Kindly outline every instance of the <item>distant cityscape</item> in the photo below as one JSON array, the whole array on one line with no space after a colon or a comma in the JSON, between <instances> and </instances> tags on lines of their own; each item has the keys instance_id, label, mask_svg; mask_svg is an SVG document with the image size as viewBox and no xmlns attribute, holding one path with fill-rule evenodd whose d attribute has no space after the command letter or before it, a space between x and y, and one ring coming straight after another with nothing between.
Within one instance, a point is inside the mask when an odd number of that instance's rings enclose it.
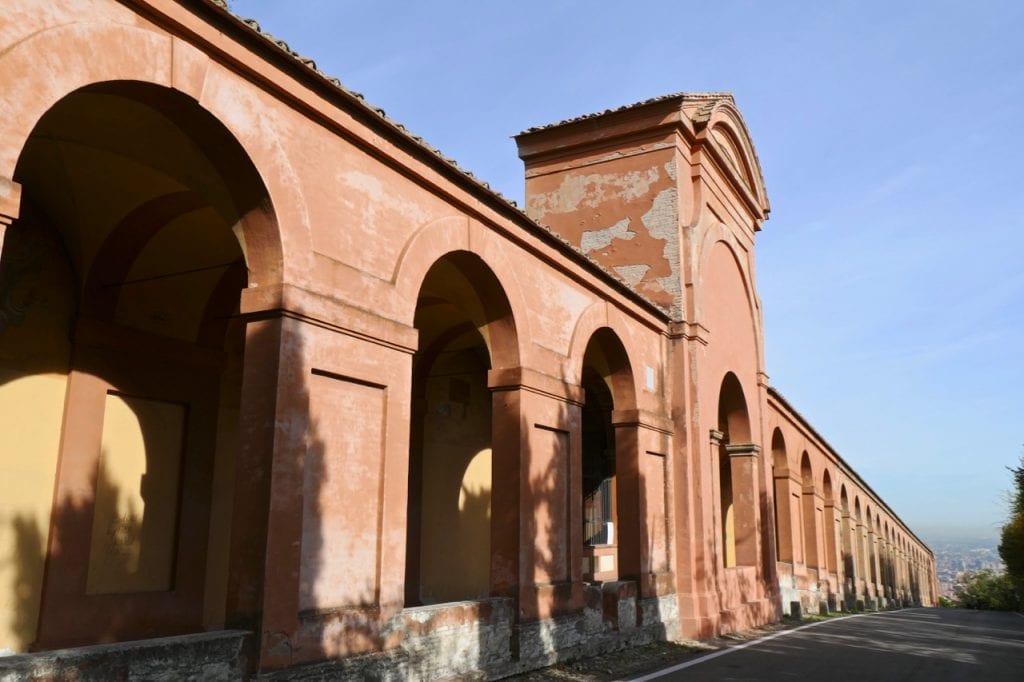
<instances>
[{"instance_id":1,"label":"distant cityscape","mask_svg":"<svg viewBox=\"0 0 1024 682\"><path fill-rule=\"evenodd\" d=\"M959 574L968 571L975 571L986 569L1001 571L1004 567L997 550L999 539L996 535L981 537L933 536L924 538L936 555L936 568L940 594L949 597L953 596L953 587Z\"/></svg>"}]
</instances>

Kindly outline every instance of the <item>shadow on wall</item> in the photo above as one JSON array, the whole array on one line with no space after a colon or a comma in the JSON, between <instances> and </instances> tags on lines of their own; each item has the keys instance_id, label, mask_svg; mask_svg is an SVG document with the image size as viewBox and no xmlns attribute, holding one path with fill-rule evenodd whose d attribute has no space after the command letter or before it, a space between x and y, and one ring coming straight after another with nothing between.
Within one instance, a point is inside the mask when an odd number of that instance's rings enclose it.
<instances>
[{"instance_id":1,"label":"shadow on wall","mask_svg":"<svg viewBox=\"0 0 1024 682\"><path fill-rule=\"evenodd\" d=\"M268 504L272 518L270 536L302 538L292 554L285 554L284 561L268 563L265 585L294 585L298 594L266 598L282 604L283 622L263 622L263 652L273 657L273 667L325 657L336 657L384 648L387 636L381 600L378 542L373 541L380 528L381 501L382 481L366 479L384 475L379 461L383 456L384 422L365 411L379 410L381 417L385 411L383 387L313 370L306 377L293 370L279 373L289 400L278 416L278 433L290 433L292 440L274 458L291 463L292 470L275 472L276 483L270 492ZM297 339L290 339L281 345L289 349L294 364L302 365L303 344ZM288 624L290 612L298 615L297 632L276 630ZM288 509L286 501L302 499L301 509ZM285 513L274 519L278 502L284 502ZM281 457L287 451L304 452L304 457ZM311 655L309 646L320 647L320 653ZM289 576L296 574L299 578L297 586Z\"/></svg>"},{"instance_id":2,"label":"shadow on wall","mask_svg":"<svg viewBox=\"0 0 1024 682\"><path fill-rule=\"evenodd\" d=\"M20 157L14 177L23 187L22 216L7 229L0 265L0 429L5 434L0 460L0 514L4 514L0 595L12 605L0 615L0 635L19 648L63 646L214 629L259 611L265 544L279 341L258 330L248 334L238 314L239 293L246 285L245 257L260 261L259 274L269 280L281 266L272 235L273 212L258 173L229 132L191 99L173 90L139 83L107 83L69 93L39 120ZM268 382L263 366L243 367L242 352L262 347L258 360L274 369ZM253 419L239 420L243 373ZM245 256L234 233L245 232L248 248ZM229 550L233 533L245 551ZM246 501L232 510L236 493Z\"/></svg>"},{"instance_id":3,"label":"shadow on wall","mask_svg":"<svg viewBox=\"0 0 1024 682\"><path fill-rule=\"evenodd\" d=\"M34 517L18 515L11 520L11 530L14 536L17 554L17 563L10 593L14 596L12 631L16 638L19 652L28 649L36 638L39 607L39 597L46 558L46 533ZM105 576L131 578L139 575L140 557L148 548L138 540L143 536L143 518L133 511L119 514L116 525L110 527L104 544L107 548L122 551L108 551L97 557L92 557L87 572L87 581L102 583ZM94 500L89 497L78 500L67 500L55 506L52 513L51 526L57 534L94 528ZM97 475L97 487L110 493L116 501L125 497L123 491L113 483L102 459ZM116 641L116 632L112 630L95 631L95 641L100 643ZM59 546L52 556L59 559Z\"/></svg>"},{"instance_id":4,"label":"shadow on wall","mask_svg":"<svg viewBox=\"0 0 1024 682\"><path fill-rule=\"evenodd\" d=\"M0 454L0 523L0 605L0 651L21 652L35 639L49 517L53 490L52 471L59 434L43 433L60 429L61 410L49 404L64 399L69 347L67 328L73 303L53 290L67 291L74 276L60 255L63 249L58 234L34 223L31 207L27 207L23 218L7 228L0 260L0 429L3 433ZM45 500L34 499L41 494L46 496Z\"/></svg>"},{"instance_id":5,"label":"shadow on wall","mask_svg":"<svg viewBox=\"0 0 1024 682\"><path fill-rule=\"evenodd\" d=\"M759 520L757 524L757 530L761 543L761 554L762 560L761 573L763 580L767 585L767 598L779 607L777 616L781 616L781 604L776 559L778 555L778 540L777 535L779 527L775 507L774 494L769 495L769 486L774 487L774 469L771 463L766 463L763 455L758 457L757 472L759 486ZM765 532L767 528L771 532Z\"/></svg>"},{"instance_id":6,"label":"shadow on wall","mask_svg":"<svg viewBox=\"0 0 1024 682\"><path fill-rule=\"evenodd\" d=\"M856 591L856 584L854 564L854 558L852 554L844 551L842 554L842 558L844 574L845 588L845 598L848 605L852 604L855 599Z\"/></svg>"},{"instance_id":7,"label":"shadow on wall","mask_svg":"<svg viewBox=\"0 0 1024 682\"><path fill-rule=\"evenodd\" d=\"M584 526L582 460L580 449L571 442L580 435L581 409L561 402L543 423L532 423L524 416L520 422L525 444L521 454L523 471L528 472L527 487L529 497L523 500L526 527L519 537L535 546L521 548L521 554L533 557L533 562L521 562L526 574L520 577L524 602L519 605L520 628L515 650L523 661L547 655L546 664L596 653L595 645L602 637L626 635L640 625L649 625L646 636L663 639L667 634L657 598L644 602L645 582L654 585L652 548L655 538L641 532L634 550L640 558L617 556L618 583L581 583ZM635 438L631 462L622 462L619 448L615 474L621 487L627 467L636 467L640 491L646 490L647 481L640 463L645 455ZM648 516L640 494L636 501L640 520ZM666 519L650 519L649 530L653 535L655 523L666 524ZM531 620L554 620L536 623L537 631L534 635ZM626 511L620 505L616 518L623 519ZM632 562L635 573L622 571ZM635 590L623 585L623 581L634 582ZM625 437L621 429L616 429L616 439ZM629 532L619 527L615 534Z\"/></svg>"},{"instance_id":8,"label":"shadow on wall","mask_svg":"<svg viewBox=\"0 0 1024 682\"><path fill-rule=\"evenodd\" d=\"M13 615L9 627L12 637L10 652L24 651L35 637L38 607L38 593L41 575L41 570L45 557L45 545L43 531L34 517L15 515L10 523L17 558L15 564L9 593L13 602L6 610Z\"/></svg>"}]
</instances>

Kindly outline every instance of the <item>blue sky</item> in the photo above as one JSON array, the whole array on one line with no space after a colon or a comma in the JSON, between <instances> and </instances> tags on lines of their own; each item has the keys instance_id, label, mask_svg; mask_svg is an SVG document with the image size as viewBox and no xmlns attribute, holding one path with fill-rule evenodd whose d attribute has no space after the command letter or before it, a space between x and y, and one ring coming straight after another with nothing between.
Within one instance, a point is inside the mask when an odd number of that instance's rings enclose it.
<instances>
[{"instance_id":1,"label":"blue sky","mask_svg":"<svg viewBox=\"0 0 1024 682\"><path fill-rule=\"evenodd\" d=\"M682 2L678 1L348 2L341 0L232 0L232 9L273 33L503 193L522 202L522 167L510 136L524 128L676 91L733 91L758 149L772 206L771 217L758 237L758 283L765 313L767 364L771 380L904 519L926 539L942 529L995 533L1005 514L1006 469L1024 452L1024 169L1024 2Z\"/></svg>"}]
</instances>

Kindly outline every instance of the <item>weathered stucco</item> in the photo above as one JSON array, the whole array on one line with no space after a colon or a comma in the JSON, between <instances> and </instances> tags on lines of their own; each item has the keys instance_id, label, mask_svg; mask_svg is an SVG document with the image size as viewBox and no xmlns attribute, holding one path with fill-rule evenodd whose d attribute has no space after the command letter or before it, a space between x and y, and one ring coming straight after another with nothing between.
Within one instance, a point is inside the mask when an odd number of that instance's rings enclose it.
<instances>
[{"instance_id":1,"label":"weathered stucco","mask_svg":"<svg viewBox=\"0 0 1024 682\"><path fill-rule=\"evenodd\" d=\"M753 242L769 211L756 154L731 96L718 93L669 96L516 136L526 166L527 212L522 212L296 55L215 3L154 0L11 0L0 7L0 77L12 90L0 103L0 480L0 651L42 654L0 658L0 675L90 674L106 665L131 677L155 670L228 678L254 675L498 676L655 639L705 637L774 620L789 609L932 602L934 560L929 550L767 381ZM602 462L597 481L614 499L611 537L584 539L584 468Z\"/></svg>"}]
</instances>

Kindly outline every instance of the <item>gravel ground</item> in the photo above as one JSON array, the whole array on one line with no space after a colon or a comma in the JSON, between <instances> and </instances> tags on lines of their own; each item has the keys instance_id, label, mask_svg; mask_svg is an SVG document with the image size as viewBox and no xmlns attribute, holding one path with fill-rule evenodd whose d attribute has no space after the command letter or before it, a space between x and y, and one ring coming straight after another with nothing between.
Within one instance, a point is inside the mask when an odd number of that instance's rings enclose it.
<instances>
[{"instance_id":1,"label":"gravel ground","mask_svg":"<svg viewBox=\"0 0 1024 682\"><path fill-rule=\"evenodd\" d=\"M630 648L587 659L557 664L551 667L512 677L507 679L522 682L568 681L573 682L606 682L627 679L667 667L739 643L759 638L777 631L793 628L822 618L806 618L802 621L787 619L780 622L706 641L658 642L647 646Z\"/></svg>"}]
</instances>

